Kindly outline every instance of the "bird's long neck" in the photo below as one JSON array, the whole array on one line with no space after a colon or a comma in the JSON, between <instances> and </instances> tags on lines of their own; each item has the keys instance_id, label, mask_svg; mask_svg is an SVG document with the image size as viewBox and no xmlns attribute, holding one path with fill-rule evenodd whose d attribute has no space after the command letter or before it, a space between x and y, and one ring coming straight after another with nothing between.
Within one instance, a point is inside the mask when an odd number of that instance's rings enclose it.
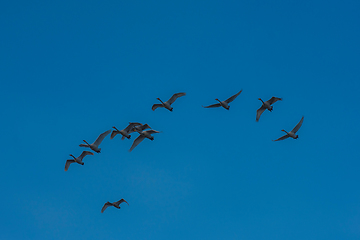
<instances>
[{"instance_id":1,"label":"bird's long neck","mask_svg":"<svg viewBox=\"0 0 360 240\"><path fill-rule=\"evenodd\" d=\"M116 127L112 127L117 131L119 131Z\"/></svg>"},{"instance_id":2,"label":"bird's long neck","mask_svg":"<svg viewBox=\"0 0 360 240\"><path fill-rule=\"evenodd\" d=\"M160 98L156 98L163 104L164 104L162 100Z\"/></svg>"},{"instance_id":3,"label":"bird's long neck","mask_svg":"<svg viewBox=\"0 0 360 240\"><path fill-rule=\"evenodd\" d=\"M214 99L220 102L221 105L222 102L218 99Z\"/></svg>"},{"instance_id":4,"label":"bird's long neck","mask_svg":"<svg viewBox=\"0 0 360 240\"><path fill-rule=\"evenodd\" d=\"M280 130L282 131L288 134L289 133L284 130Z\"/></svg>"},{"instance_id":5,"label":"bird's long neck","mask_svg":"<svg viewBox=\"0 0 360 240\"><path fill-rule=\"evenodd\" d=\"M264 101L260 98L259 99L264 105Z\"/></svg>"},{"instance_id":6,"label":"bird's long neck","mask_svg":"<svg viewBox=\"0 0 360 240\"><path fill-rule=\"evenodd\" d=\"M89 144L84 140L83 140L89 147L91 145Z\"/></svg>"},{"instance_id":7,"label":"bird's long neck","mask_svg":"<svg viewBox=\"0 0 360 240\"><path fill-rule=\"evenodd\" d=\"M71 153L70 156L74 158L76 161L76 159Z\"/></svg>"}]
</instances>

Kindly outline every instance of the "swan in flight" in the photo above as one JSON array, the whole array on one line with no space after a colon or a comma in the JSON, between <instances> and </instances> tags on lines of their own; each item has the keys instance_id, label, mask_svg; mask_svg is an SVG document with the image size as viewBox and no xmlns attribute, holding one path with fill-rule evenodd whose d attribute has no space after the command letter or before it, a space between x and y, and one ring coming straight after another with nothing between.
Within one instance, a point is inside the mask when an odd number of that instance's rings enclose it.
<instances>
[{"instance_id":1,"label":"swan in flight","mask_svg":"<svg viewBox=\"0 0 360 240\"><path fill-rule=\"evenodd\" d=\"M88 144L84 139L83 141L87 144L81 144L78 146L83 147L88 147L94 151L98 153L100 153L101 149L100 147L99 149L99 146L103 140L111 131L112 130L109 130L99 135L97 139L96 139L94 143L90 144Z\"/></svg>"},{"instance_id":2,"label":"swan in flight","mask_svg":"<svg viewBox=\"0 0 360 240\"><path fill-rule=\"evenodd\" d=\"M241 89L238 93L232 96L224 101L220 101L220 100L216 98L215 100L219 101L219 103L210 105L208 106L203 106L204 108L208 108L223 107L228 110L229 110L230 107L229 104L231 102L239 95L240 95L242 91Z\"/></svg>"},{"instance_id":3,"label":"swan in flight","mask_svg":"<svg viewBox=\"0 0 360 240\"><path fill-rule=\"evenodd\" d=\"M187 95L186 94L185 92L180 92L182 93L177 93L172 96L168 101L164 102L159 98L156 98L162 103L160 104L154 104L152 107L153 112L156 108L160 107L164 107L170 111L174 110L173 109L171 106L171 104L173 104L177 98Z\"/></svg>"},{"instance_id":4,"label":"swan in flight","mask_svg":"<svg viewBox=\"0 0 360 240\"><path fill-rule=\"evenodd\" d=\"M119 205L124 202L126 202L129 206L128 202L123 199L120 199L119 201L111 203L110 202L106 202L102 208L101 211L102 214L106 209L107 207L112 206L116 207L116 208L120 209L120 206Z\"/></svg>"},{"instance_id":5,"label":"swan in flight","mask_svg":"<svg viewBox=\"0 0 360 240\"><path fill-rule=\"evenodd\" d=\"M148 131L143 131L139 132L140 135L135 139L129 151L130 152L141 142L146 138L151 139L149 140L154 140L154 137L150 134L156 133L160 133L159 131L153 130L146 130Z\"/></svg>"},{"instance_id":6,"label":"swan in flight","mask_svg":"<svg viewBox=\"0 0 360 240\"><path fill-rule=\"evenodd\" d=\"M79 164L84 165L83 158L87 155L93 155L95 154L89 151L83 151L80 156L76 158L71 154L69 155L75 159L67 160L65 166L65 171L67 171L70 165L70 164L75 163L75 162Z\"/></svg>"},{"instance_id":7,"label":"swan in flight","mask_svg":"<svg viewBox=\"0 0 360 240\"><path fill-rule=\"evenodd\" d=\"M279 100L282 100L282 98L272 97L272 98L265 102L260 98L257 98L262 102L262 106L257 110L256 121L259 121L259 119L262 113L267 109L271 112L273 110L273 106L270 106L274 103Z\"/></svg>"},{"instance_id":8,"label":"swan in flight","mask_svg":"<svg viewBox=\"0 0 360 240\"><path fill-rule=\"evenodd\" d=\"M294 138L292 139L296 139L298 138L298 134L297 136L296 133L300 128L303 122L304 118L304 115L299 122L290 132L286 132L285 130L280 130L283 131L287 134L275 140L272 141L278 141L283 140L289 137Z\"/></svg>"},{"instance_id":9,"label":"swan in flight","mask_svg":"<svg viewBox=\"0 0 360 240\"><path fill-rule=\"evenodd\" d=\"M133 131L134 127L135 127L139 125L143 125L140 123L132 122L134 123L129 123L129 124L125 129L121 130L119 130L115 127L112 127L116 130L113 130L111 134L110 139L113 139L117 134L121 134L122 136L122 140L126 139L125 138L125 137L129 139L131 138L130 133L135 132Z\"/></svg>"}]
</instances>

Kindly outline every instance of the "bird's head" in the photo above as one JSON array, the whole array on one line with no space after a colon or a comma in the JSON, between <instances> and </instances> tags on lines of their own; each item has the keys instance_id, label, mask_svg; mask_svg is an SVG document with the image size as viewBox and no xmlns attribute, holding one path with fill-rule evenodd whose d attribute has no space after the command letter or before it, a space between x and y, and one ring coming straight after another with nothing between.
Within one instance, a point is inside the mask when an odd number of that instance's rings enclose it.
<instances>
[{"instance_id":1,"label":"bird's head","mask_svg":"<svg viewBox=\"0 0 360 240\"><path fill-rule=\"evenodd\" d=\"M71 153L70 156L74 158L75 159L76 159Z\"/></svg>"}]
</instances>

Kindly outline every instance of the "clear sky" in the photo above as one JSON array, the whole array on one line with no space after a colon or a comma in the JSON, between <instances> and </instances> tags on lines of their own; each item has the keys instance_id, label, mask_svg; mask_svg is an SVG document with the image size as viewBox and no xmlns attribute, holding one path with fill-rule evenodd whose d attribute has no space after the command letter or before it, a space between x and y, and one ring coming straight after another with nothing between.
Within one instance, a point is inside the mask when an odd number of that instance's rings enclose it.
<instances>
[{"instance_id":1,"label":"clear sky","mask_svg":"<svg viewBox=\"0 0 360 240\"><path fill-rule=\"evenodd\" d=\"M186 1L18 1L2 1L0 9L0 87L1 118L0 139L2 167L0 171L0 239L196 239L303 240L360 239L360 191L359 124L360 4L359 0L347 1L278 1ZM107 137L101 145L102 153L84 157L85 165L72 164L68 172L63 170L70 153L78 157L84 149L78 146L84 139L92 143L99 134L115 126L121 130L131 121L146 123L159 132L153 141L146 139L130 153L129 149L137 134L123 141L118 137L112 140ZM175 92L188 93L173 104L174 112L161 108L151 111L151 105L158 102L157 97L166 100ZM265 111L259 122L255 122L256 110L262 105L258 98L266 100L273 96L282 97L283 101L275 102L273 112ZM289 131L298 123L303 115L305 119L298 138L275 142L270 141L283 135L282 129ZM215 98L224 100L243 89L228 111L222 108L205 109L200 106L216 103ZM121 209L109 208L103 213L99 212L104 203L116 201L125 198L130 205L121 205Z\"/></svg>"}]
</instances>

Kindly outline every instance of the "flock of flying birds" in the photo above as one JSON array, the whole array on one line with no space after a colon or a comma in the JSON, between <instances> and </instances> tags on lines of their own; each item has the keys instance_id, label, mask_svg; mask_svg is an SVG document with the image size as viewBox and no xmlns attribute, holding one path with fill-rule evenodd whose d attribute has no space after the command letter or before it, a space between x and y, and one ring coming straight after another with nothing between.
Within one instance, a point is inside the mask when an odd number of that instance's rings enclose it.
<instances>
[{"instance_id":1,"label":"flock of flying birds","mask_svg":"<svg viewBox=\"0 0 360 240\"><path fill-rule=\"evenodd\" d=\"M85 144L80 144L79 147L87 147L96 152L97 153L101 153L101 148L99 146L106 136L112 131L109 139L113 139L117 134L122 134L122 141L126 138L130 139L132 133L139 133L138 137L134 141L132 145L129 150L130 152L141 142L146 138L154 141L154 137L150 134L159 133L159 131L154 130L147 124L143 124L136 122L130 122L128 126L120 131L115 127L111 127L115 130L109 130L99 135L97 139L91 144L90 144L84 140ZM256 121L259 121L261 114L266 110L272 112L273 108L273 104L278 101L282 100L282 98L274 97L265 102L260 98L258 99L262 102L262 106L257 110ZM159 107L163 107L171 111L174 109L171 106L175 101L178 98L186 95L186 93L182 92L173 95L168 101L164 102L159 98L156 98L162 103L158 104L154 104L152 107L153 111ZM233 101L241 94L242 90L239 91L239 92L227 99L223 101L216 99L215 100L219 102L208 106L202 106L205 108L211 108L222 107L228 110L230 109L229 103ZM74 159L67 160L65 164L65 171L67 171L71 163L76 163L84 165L83 158L88 155L94 155L94 153L89 151L83 151L79 157L76 157L71 154L69 155ZM295 134L300 128L303 122L304 118L302 117L298 124L289 132L284 131L286 130L280 130L287 134L273 141L278 141L283 140L290 137L294 139L298 139L298 135ZM108 206L113 206L120 209L120 204L124 202L128 204L124 199L120 199L119 201L111 203L112 202L106 202L101 210L102 214Z\"/></svg>"}]
</instances>

